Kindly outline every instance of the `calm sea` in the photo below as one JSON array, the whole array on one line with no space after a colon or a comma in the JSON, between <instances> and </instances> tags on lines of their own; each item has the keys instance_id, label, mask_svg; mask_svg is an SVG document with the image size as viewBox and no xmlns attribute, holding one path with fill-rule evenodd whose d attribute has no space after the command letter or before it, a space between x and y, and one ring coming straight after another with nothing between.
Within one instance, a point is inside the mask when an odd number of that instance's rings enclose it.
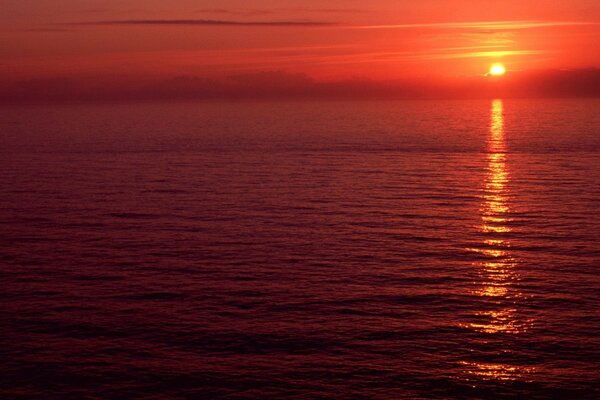
<instances>
[{"instance_id":1,"label":"calm sea","mask_svg":"<svg viewBox=\"0 0 600 400\"><path fill-rule=\"evenodd\" d=\"M600 399L600 100L499 100L483 101L222 103L74 105L7 107L0 109L0 344L0 397L7 399L453 399Z\"/></svg>"}]
</instances>

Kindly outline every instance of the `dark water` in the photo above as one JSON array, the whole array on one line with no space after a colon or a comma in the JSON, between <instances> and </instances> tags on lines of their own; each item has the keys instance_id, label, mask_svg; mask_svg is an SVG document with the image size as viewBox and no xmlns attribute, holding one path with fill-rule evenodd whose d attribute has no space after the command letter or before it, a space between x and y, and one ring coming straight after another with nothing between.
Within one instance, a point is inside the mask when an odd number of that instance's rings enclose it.
<instances>
[{"instance_id":1,"label":"dark water","mask_svg":"<svg viewBox=\"0 0 600 400\"><path fill-rule=\"evenodd\" d=\"M151 399L272 398L405 399L600 398L600 100L513 101L236 104L108 105L34 107L9 107L0 110L0 258L1 266L0 397L8 399Z\"/></svg>"}]
</instances>

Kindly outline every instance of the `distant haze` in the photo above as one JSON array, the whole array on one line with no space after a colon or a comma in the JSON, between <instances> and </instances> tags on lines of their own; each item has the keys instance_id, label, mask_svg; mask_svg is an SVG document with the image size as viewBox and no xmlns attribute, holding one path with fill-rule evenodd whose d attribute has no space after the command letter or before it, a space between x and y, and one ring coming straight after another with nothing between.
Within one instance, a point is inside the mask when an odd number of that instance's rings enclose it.
<instances>
[{"instance_id":1,"label":"distant haze","mask_svg":"<svg viewBox=\"0 0 600 400\"><path fill-rule=\"evenodd\" d=\"M446 80L371 80L362 78L339 80L319 81L302 74L292 74L279 71L270 71L216 78L185 76L137 80L124 77L95 81L60 77L44 79L33 79L14 82L1 87L0 102L88 101L185 99L275 99L279 98L334 99L381 99L458 98L565 97L595 97L600 95L600 69L586 69L588 70L540 71L517 73L499 78L480 77L450 81Z\"/></svg>"}]
</instances>

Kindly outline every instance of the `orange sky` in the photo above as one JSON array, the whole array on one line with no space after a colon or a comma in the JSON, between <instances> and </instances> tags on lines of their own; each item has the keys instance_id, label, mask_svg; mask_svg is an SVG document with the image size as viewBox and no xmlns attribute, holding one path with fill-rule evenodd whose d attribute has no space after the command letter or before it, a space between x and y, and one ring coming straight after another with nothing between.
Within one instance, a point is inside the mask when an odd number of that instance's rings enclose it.
<instances>
[{"instance_id":1,"label":"orange sky","mask_svg":"<svg viewBox=\"0 0 600 400\"><path fill-rule=\"evenodd\" d=\"M510 71L600 67L600 2L596 0L509 0L494 2L477 0L374 0L369 2L349 0L309 1L276 0L231 1L152 0L89 1L69 0L2 0L0 18L0 77L5 81L59 76L72 77L105 77L208 76L265 71L281 71L305 74L323 80L363 77L374 79L421 78L434 76L447 79L483 75L491 63L502 61Z\"/></svg>"}]
</instances>

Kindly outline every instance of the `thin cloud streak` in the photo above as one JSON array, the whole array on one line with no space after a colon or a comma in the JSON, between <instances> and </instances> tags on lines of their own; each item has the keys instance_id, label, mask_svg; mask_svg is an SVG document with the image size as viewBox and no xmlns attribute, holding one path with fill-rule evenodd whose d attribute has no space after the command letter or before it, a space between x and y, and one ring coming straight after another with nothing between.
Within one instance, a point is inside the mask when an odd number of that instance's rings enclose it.
<instances>
[{"instance_id":1,"label":"thin cloud streak","mask_svg":"<svg viewBox=\"0 0 600 400\"><path fill-rule=\"evenodd\" d=\"M363 13L368 12L361 9L347 8L305 8L300 7L296 8L283 8L261 9L244 9L240 8L236 9L216 8L206 8L197 10L198 13L215 14L229 15L246 16L269 15L282 12L284 13L293 12L323 14L348 14Z\"/></svg>"},{"instance_id":2,"label":"thin cloud streak","mask_svg":"<svg viewBox=\"0 0 600 400\"><path fill-rule=\"evenodd\" d=\"M266 68L274 66L282 67L301 64L322 65L334 65L376 63L409 63L440 59L454 59L488 57L518 56L543 54L545 52L534 50L497 50L503 47L498 45L484 45L480 46L468 46L431 49L428 53L409 51L355 52L331 55L318 54L320 50L328 47L302 48L258 49L242 51L248 53L254 53L256 58L244 59L243 63L236 63L237 55L241 51L233 50L227 53L217 52L203 52L184 55L187 60L201 59L203 65L219 66L228 70L252 70L258 67ZM183 56L176 54L169 54L163 56L172 60ZM220 53L222 57L207 57L207 53L216 55ZM279 50L284 53L293 52L292 54L276 54ZM263 57L260 53L268 53Z\"/></svg>"},{"instance_id":3,"label":"thin cloud streak","mask_svg":"<svg viewBox=\"0 0 600 400\"><path fill-rule=\"evenodd\" d=\"M407 24L364 25L345 26L346 29L417 29L421 28L444 29L475 29L495 31L502 30L514 30L531 29L549 27L569 26L592 25L597 24L590 22L556 21L516 20L518 21L492 21L470 22L425 23Z\"/></svg>"},{"instance_id":4,"label":"thin cloud streak","mask_svg":"<svg viewBox=\"0 0 600 400\"><path fill-rule=\"evenodd\" d=\"M491 51L473 52L454 54L443 54L425 55L418 58L423 59L432 60L437 59L449 59L472 58L477 58L488 57L497 58L511 56L538 55L547 53L546 51L534 50L507 50L503 51Z\"/></svg>"},{"instance_id":5,"label":"thin cloud streak","mask_svg":"<svg viewBox=\"0 0 600 400\"><path fill-rule=\"evenodd\" d=\"M224 20L200 19L188 19L166 20L160 19L152 20L116 20L60 23L57 25L70 26L100 26L123 25L139 26L150 25L154 26L158 25L171 26L264 26L268 27L305 26L324 26L337 25L331 22L311 21L246 21Z\"/></svg>"},{"instance_id":6,"label":"thin cloud streak","mask_svg":"<svg viewBox=\"0 0 600 400\"><path fill-rule=\"evenodd\" d=\"M197 13L208 14L217 14L235 16L254 16L272 14L272 11L268 10L256 9L235 9L213 8L205 8L203 9L196 10Z\"/></svg>"},{"instance_id":7,"label":"thin cloud streak","mask_svg":"<svg viewBox=\"0 0 600 400\"><path fill-rule=\"evenodd\" d=\"M57 23L52 25L71 26L109 26L118 25L141 26L242 26L269 27L317 27L339 29L436 29L465 30L478 30L484 33L493 33L502 31L520 30L553 27L597 25L599 23L589 22L524 20L506 21L455 22L434 23L396 24L370 25L354 25L324 21L252 21L205 19L132 19L128 20L113 20Z\"/></svg>"},{"instance_id":8,"label":"thin cloud streak","mask_svg":"<svg viewBox=\"0 0 600 400\"><path fill-rule=\"evenodd\" d=\"M27 32L32 32L51 33L59 33L70 32L74 32L74 30L73 29L59 28L32 28L28 29L25 29L22 31Z\"/></svg>"},{"instance_id":9,"label":"thin cloud streak","mask_svg":"<svg viewBox=\"0 0 600 400\"><path fill-rule=\"evenodd\" d=\"M285 11L307 12L312 13L340 13L347 14L362 13L369 12L363 9L349 8L344 9L336 8L291 8L289 9L282 9Z\"/></svg>"}]
</instances>

